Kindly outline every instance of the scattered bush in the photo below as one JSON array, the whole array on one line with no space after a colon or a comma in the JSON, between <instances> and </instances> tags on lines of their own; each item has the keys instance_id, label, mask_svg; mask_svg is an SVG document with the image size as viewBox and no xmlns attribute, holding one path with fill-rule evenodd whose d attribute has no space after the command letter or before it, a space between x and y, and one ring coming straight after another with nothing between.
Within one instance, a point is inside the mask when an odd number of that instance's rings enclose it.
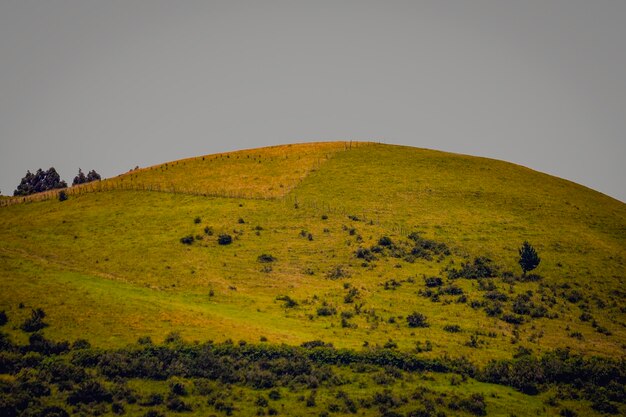
<instances>
[{"instance_id":1,"label":"scattered bush","mask_svg":"<svg viewBox=\"0 0 626 417\"><path fill-rule=\"evenodd\" d=\"M293 308L298 306L298 303L290 297L286 295L284 296L280 296L276 297L276 300L280 301L284 301L284 305L282 305L286 308Z\"/></svg>"},{"instance_id":2,"label":"scattered bush","mask_svg":"<svg viewBox=\"0 0 626 417\"><path fill-rule=\"evenodd\" d=\"M525 319L521 316L513 314L505 314L500 318L504 321L511 324L518 325L523 323Z\"/></svg>"},{"instance_id":3,"label":"scattered bush","mask_svg":"<svg viewBox=\"0 0 626 417\"><path fill-rule=\"evenodd\" d=\"M257 261L261 263L268 263L275 262L277 259L271 255L267 254L262 254L258 256Z\"/></svg>"},{"instance_id":4,"label":"scattered bush","mask_svg":"<svg viewBox=\"0 0 626 417\"><path fill-rule=\"evenodd\" d=\"M438 277L427 277L429 278L425 278L425 285L428 287L438 287L442 286L443 283L442 278Z\"/></svg>"},{"instance_id":5,"label":"scattered bush","mask_svg":"<svg viewBox=\"0 0 626 417\"><path fill-rule=\"evenodd\" d=\"M463 278L472 279L489 278L497 276L497 267L494 265L492 260L486 257L476 257L472 263L463 263L460 270L452 269L448 271L448 276L452 279Z\"/></svg>"},{"instance_id":6,"label":"scattered bush","mask_svg":"<svg viewBox=\"0 0 626 417\"><path fill-rule=\"evenodd\" d=\"M93 380L89 380L80 384L75 391L71 392L67 399L68 404L73 405L81 403L87 404L90 403L112 402L112 394L104 388L98 381Z\"/></svg>"},{"instance_id":7,"label":"scattered bush","mask_svg":"<svg viewBox=\"0 0 626 417\"><path fill-rule=\"evenodd\" d=\"M474 415L481 416L487 415L486 406L485 400L483 395L477 393L473 394L468 398L461 399L458 403L459 407L464 410Z\"/></svg>"},{"instance_id":8,"label":"scattered bush","mask_svg":"<svg viewBox=\"0 0 626 417\"><path fill-rule=\"evenodd\" d=\"M231 244L233 239L232 238L230 235L226 234L220 234L217 241L219 245L227 245Z\"/></svg>"},{"instance_id":9,"label":"scattered bush","mask_svg":"<svg viewBox=\"0 0 626 417\"><path fill-rule=\"evenodd\" d=\"M338 265L334 267L325 275L330 279L334 279L332 280L348 277L350 276L349 271L342 265Z\"/></svg>"},{"instance_id":10,"label":"scattered bush","mask_svg":"<svg viewBox=\"0 0 626 417\"><path fill-rule=\"evenodd\" d=\"M332 306L325 304L324 304L317 309L317 315L320 316L331 316L336 314L336 308Z\"/></svg>"},{"instance_id":11,"label":"scattered bush","mask_svg":"<svg viewBox=\"0 0 626 417\"><path fill-rule=\"evenodd\" d=\"M191 245L194 241L194 237L193 235L189 235L180 239L180 242L187 245Z\"/></svg>"},{"instance_id":12,"label":"scattered bush","mask_svg":"<svg viewBox=\"0 0 626 417\"><path fill-rule=\"evenodd\" d=\"M176 412L181 412L192 411L192 409L190 405L186 404L183 400L176 396L169 398L166 403L166 405L167 409Z\"/></svg>"},{"instance_id":13,"label":"scattered bush","mask_svg":"<svg viewBox=\"0 0 626 417\"><path fill-rule=\"evenodd\" d=\"M377 259L375 255L371 252L371 250L361 247L360 247L355 251L355 256L360 259L364 259L364 260L369 262L373 261Z\"/></svg>"},{"instance_id":14,"label":"scattered bush","mask_svg":"<svg viewBox=\"0 0 626 417\"><path fill-rule=\"evenodd\" d=\"M409 327L414 328L420 327L421 328L429 327L426 316L420 313L415 312L406 317L406 319Z\"/></svg>"},{"instance_id":15,"label":"scattered bush","mask_svg":"<svg viewBox=\"0 0 626 417\"><path fill-rule=\"evenodd\" d=\"M44 311L40 308L31 310L31 317L27 319L21 324L20 329L26 332L35 332L42 329L48 325L42 321L46 315Z\"/></svg>"},{"instance_id":16,"label":"scattered bush","mask_svg":"<svg viewBox=\"0 0 626 417\"><path fill-rule=\"evenodd\" d=\"M456 333L461 332L461 329L459 325L445 325L443 328L443 330L451 333Z\"/></svg>"}]
</instances>

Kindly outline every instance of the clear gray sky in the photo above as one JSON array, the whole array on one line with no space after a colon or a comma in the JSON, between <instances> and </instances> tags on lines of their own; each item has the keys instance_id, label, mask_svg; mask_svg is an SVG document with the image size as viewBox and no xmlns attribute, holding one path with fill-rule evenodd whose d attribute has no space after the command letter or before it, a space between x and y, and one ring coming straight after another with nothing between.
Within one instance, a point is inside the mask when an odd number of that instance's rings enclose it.
<instances>
[{"instance_id":1,"label":"clear gray sky","mask_svg":"<svg viewBox=\"0 0 626 417\"><path fill-rule=\"evenodd\" d=\"M491 157L513 162L575 181L626 202L626 1L539 0L535 1L316 1L0 0L0 191L10 195L26 171L53 166L70 182L80 167L111 177L138 165L145 166L189 156L284 143L332 140L372 140Z\"/></svg>"}]
</instances>

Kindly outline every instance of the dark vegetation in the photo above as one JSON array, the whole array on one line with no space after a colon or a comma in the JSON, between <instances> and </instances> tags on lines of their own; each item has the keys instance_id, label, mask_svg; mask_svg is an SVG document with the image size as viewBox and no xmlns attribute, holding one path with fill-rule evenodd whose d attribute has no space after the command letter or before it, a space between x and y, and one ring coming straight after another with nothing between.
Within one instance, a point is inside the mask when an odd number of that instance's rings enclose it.
<instances>
[{"instance_id":1,"label":"dark vegetation","mask_svg":"<svg viewBox=\"0 0 626 417\"><path fill-rule=\"evenodd\" d=\"M137 404L147 408L145 415L160 415L153 407L165 407L168 411L182 412L194 409L187 399L192 385L194 393L206 397L216 410L230 415L236 411L236 402L224 397L228 387L241 386L260 391L270 390L267 398L260 393L255 403L262 408L282 397L277 387L288 387L293 393L308 392L307 407L317 407L315 389L338 387L349 383L336 372L336 367L347 367L356 372L371 372L374 384L388 386L403 378L404 373L436 372L453 374L454 383L470 378L492 383L510 386L526 394L533 395L557 387L563 398L586 398L594 409L604 413L615 414L619 412L619 404L626 404L626 361L595 357L585 358L562 348L536 357L530 350L520 347L512 359L493 360L481 368L462 358L443 357L427 359L413 353L398 351L391 339L385 348L367 348L363 350L336 349L332 345L319 340L304 343L299 347L285 345L234 343L229 341L219 344L213 342L186 344L175 334L167 337L164 345L156 345L148 338L141 338L137 344L121 349L104 350L91 348L87 341L57 342L47 339L39 332L33 332L27 345L14 344L6 334L0 332L0 373L13 376L0 382L0 416L38 415L67 415L86 409L108 408L115 413L123 413L125 405ZM482 395L442 397L424 387L410 395L412 400L424 409L406 414L393 411L410 401L387 389L375 392L371 398L355 401L340 389L328 408L353 414L360 408L378 407L383 415L435 415L437 409L462 410L474 415L487 415L487 403ZM126 385L126 381L132 378L169 382L169 394L165 396L155 393L141 396ZM27 332L41 326L45 313L40 309L33 309L30 318L22 326ZM426 318L417 312L406 319L417 328L426 324ZM289 296L278 297L290 307L298 305ZM460 332L459 326L445 326L448 332ZM6 322L6 314L0 311L0 318ZM325 305L330 312L335 308ZM59 407L59 397L64 405Z\"/></svg>"},{"instance_id":2,"label":"dark vegetation","mask_svg":"<svg viewBox=\"0 0 626 417\"><path fill-rule=\"evenodd\" d=\"M46 172L39 168L34 175L31 171L27 171L26 175L22 178L20 183L14 191L14 196L25 196L40 192L56 189L65 188L67 187L67 183L61 179L55 168L51 167Z\"/></svg>"},{"instance_id":3,"label":"dark vegetation","mask_svg":"<svg viewBox=\"0 0 626 417\"><path fill-rule=\"evenodd\" d=\"M526 240L518 250L520 258L518 262L523 270L523 275L526 276L526 273L530 271L535 269L539 264L541 260L536 251Z\"/></svg>"},{"instance_id":4,"label":"dark vegetation","mask_svg":"<svg viewBox=\"0 0 626 417\"><path fill-rule=\"evenodd\" d=\"M219 245L228 245L232 243L232 236L227 234L220 234L217 241Z\"/></svg>"},{"instance_id":5,"label":"dark vegetation","mask_svg":"<svg viewBox=\"0 0 626 417\"><path fill-rule=\"evenodd\" d=\"M89 171L87 175L86 176L80 168L79 169L78 175L73 178L72 186L83 184L95 181L99 181L101 180L101 176L94 170Z\"/></svg>"}]
</instances>

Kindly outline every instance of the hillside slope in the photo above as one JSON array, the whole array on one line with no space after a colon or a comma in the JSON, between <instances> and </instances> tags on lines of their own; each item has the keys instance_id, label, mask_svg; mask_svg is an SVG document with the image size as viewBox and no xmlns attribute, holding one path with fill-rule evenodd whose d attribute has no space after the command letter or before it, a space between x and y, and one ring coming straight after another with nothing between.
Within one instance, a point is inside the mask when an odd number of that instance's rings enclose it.
<instances>
[{"instance_id":1,"label":"hillside slope","mask_svg":"<svg viewBox=\"0 0 626 417\"><path fill-rule=\"evenodd\" d=\"M447 276L446 270L479 256L490 257L501 270L520 275L516 250L525 239L534 244L543 260L537 272L544 278L537 282L491 280L511 303L515 296L532 290L535 302L542 298L553 318L530 319L519 330L521 340L530 339L537 350L567 345L582 351L611 355L623 353L624 333L623 291L626 249L626 207L622 203L578 185L505 162L397 146L370 144L346 150L345 143L323 145L325 149L343 150L321 164L283 198L272 200L192 196L178 193L121 190L77 195L62 203L56 200L11 206L2 210L0 254L4 287L1 304L13 314L25 315L16 304L44 305L59 335L76 336L86 331L102 344L123 344L144 333L159 339L173 329L190 338L239 339L257 340L261 336L294 344L319 337L340 346L357 347L365 342L384 344L390 337L406 349L429 338L441 350L482 357L482 350L507 356L514 325L485 315L482 307L470 308L471 301L485 302L476 279L455 281L469 299L466 303L449 303L451 296L436 302L417 294L425 289L423 276ZM450 247L452 255L408 261L384 254L364 267L355 250L375 246L379 238L387 235L395 242L409 242L407 235L413 231ZM225 170L237 180L235 185L223 182L225 193L242 189L243 177L255 176L260 183L272 184L284 174L274 172L283 166L270 160L276 149L270 148L231 154L229 159L249 161L248 155L259 155L253 166L271 166L252 171L248 164L234 163ZM356 316L350 326L342 328L338 313L354 309L354 303L343 303L347 284L358 289L361 308L374 310L375 319ZM415 310L427 315L432 326L427 330L408 329L402 319ZM311 151L307 144L281 148L284 161L296 160ZM167 182L166 171L159 168L138 173L135 180ZM472 332L497 333L498 337L483 337L485 345L481 350L465 346ZM578 318L584 309L614 335L606 336ZM337 315L318 317L316 311L324 302L335 307ZM300 306L288 310L275 297L289 294ZM185 182L190 187L205 180L190 168ZM340 265L350 278L328 279L328 272ZM235 237L233 245L220 246L215 238L225 232ZM191 245L180 244L180 238L189 235L202 237ZM459 324L464 331L450 334L442 329L449 324ZM256 258L267 253L278 259L266 266ZM584 296L574 304L566 299L575 290ZM392 279L402 284L385 291L384 284ZM170 171L176 180L182 178L183 167ZM583 340L567 337L571 332L581 332ZM203 233L206 226L212 230L213 236Z\"/></svg>"},{"instance_id":2,"label":"hillside slope","mask_svg":"<svg viewBox=\"0 0 626 417\"><path fill-rule=\"evenodd\" d=\"M0 306L16 324L29 317L31 306L45 309L50 326L44 333L55 339L87 338L98 347L120 347L146 335L158 342L174 330L187 340L237 340L298 345L309 340L322 340L343 348L395 346L401 351L420 352L421 357L464 356L478 364L511 357L519 345L538 353L564 347L581 354L623 358L626 345L626 306L623 287L626 276L626 205L582 186L506 162L414 148L367 143L349 145L344 142L259 149L195 159L141 170L72 194L64 203L54 199L0 208ZM526 239L536 248L542 260L531 280L521 276L517 250ZM428 327L411 326L408 319L414 312L425 315ZM472 268L484 262L488 270L484 278L471 277ZM26 340L16 325L8 330L16 340ZM218 244L218 236L228 234L234 239L230 245Z\"/></svg>"}]
</instances>

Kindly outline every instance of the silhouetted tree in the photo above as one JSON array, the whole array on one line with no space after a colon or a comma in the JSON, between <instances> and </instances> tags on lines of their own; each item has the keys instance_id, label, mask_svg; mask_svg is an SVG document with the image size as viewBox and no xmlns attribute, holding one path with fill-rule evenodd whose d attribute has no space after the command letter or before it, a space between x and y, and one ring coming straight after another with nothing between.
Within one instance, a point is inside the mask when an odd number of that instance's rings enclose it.
<instances>
[{"instance_id":1,"label":"silhouetted tree","mask_svg":"<svg viewBox=\"0 0 626 417\"><path fill-rule=\"evenodd\" d=\"M79 167L79 171L77 176L75 176L72 184L73 186L75 185L87 183L94 181L98 181L101 180L101 176L94 170L89 171L89 172L86 176L83 172Z\"/></svg>"},{"instance_id":2,"label":"silhouetted tree","mask_svg":"<svg viewBox=\"0 0 626 417\"><path fill-rule=\"evenodd\" d=\"M19 184L14 192L14 196L23 196L54 189L65 188L67 187L67 183L61 179L55 168L51 167L46 172L39 168L35 174L28 171Z\"/></svg>"},{"instance_id":3,"label":"silhouetted tree","mask_svg":"<svg viewBox=\"0 0 626 417\"><path fill-rule=\"evenodd\" d=\"M527 272L535 269L539 264L541 260L536 251L526 240L519 249L519 254L520 258L518 262L523 270L523 275L525 276Z\"/></svg>"},{"instance_id":4,"label":"silhouetted tree","mask_svg":"<svg viewBox=\"0 0 626 417\"><path fill-rule=\"evenodd\" d=\"M87 182L97 181L101 180L101 176L95 170L91 170L87 175Z\"/></svg>"},{"instance_id":5,"label":"silhouetted tree","mask_svg":"<svg viewBox=\"0 0 626 417\"><path fill-rule=\"evenodd\" d=\"M75 185L82 184L87 182L87 178L83 172L82 169L79 168L79 170L78 175L74 177L72 184L73 186Z\"/></svg>"}]
</instances>

